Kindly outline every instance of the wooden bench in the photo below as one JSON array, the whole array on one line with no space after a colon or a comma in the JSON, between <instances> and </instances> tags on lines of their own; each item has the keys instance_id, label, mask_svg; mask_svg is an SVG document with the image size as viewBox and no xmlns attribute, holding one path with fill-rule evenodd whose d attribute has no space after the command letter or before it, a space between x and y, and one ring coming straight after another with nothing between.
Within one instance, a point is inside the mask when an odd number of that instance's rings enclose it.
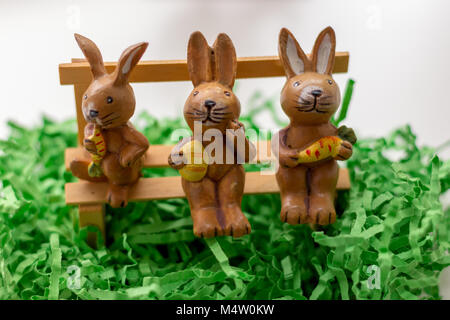
<instances>
[{"instance_id":1,"label":"wooden bench","mask_svg":"<svg viewBox=\"0 0 450 320\"><path fill-rule=\"evenodd\" d=\"M80 227L91 225L98 227L105 239L106 233L104 219L107 187L107 183L93 183L85 181L65 184L66 204L71 205L77 205L79 209L79 221ZM79 147L66 149L65 156L65 166L68 171L72 159L90 159L89 154L82 148L82 142L84 138L83 131L86 123L81 110L81 101L83 94L91 82L91 74L89 64L83 59L72 59L72 63L64 63L59 65L60 84L74 86L78 130L78 137ZM130 82L150 82L189 81L186 60L169 60L167 61L140 61L130 76ZM130 201L142 201L185 197L181 185L181 179L178 175L171 177L143 178L130 190ZM284 71L277 56L267 56L265 57L246 57L238 58L237 78L284 77ZM263 175L259 172L247 172L244 193L253 194L278 193L279 189L274 175ZM168 167L167 158L173 146L169 145L151 145L145 157L144 164L145 168ZM337 52L335 62L334 73L343 73L348 71L349 52ZM257 142L257 162L267 162L271 159L270 148L270 141ZM347 169L341 168L337 188L341 190L350 188L350 181ZM107 71L112 73L117 63L104 63ZM89 234L88 243L95 243L95 234ZM284 80L280 79L280 86ZM245 112L245 104L242 111Z\"/></svg>"}]
</instances>

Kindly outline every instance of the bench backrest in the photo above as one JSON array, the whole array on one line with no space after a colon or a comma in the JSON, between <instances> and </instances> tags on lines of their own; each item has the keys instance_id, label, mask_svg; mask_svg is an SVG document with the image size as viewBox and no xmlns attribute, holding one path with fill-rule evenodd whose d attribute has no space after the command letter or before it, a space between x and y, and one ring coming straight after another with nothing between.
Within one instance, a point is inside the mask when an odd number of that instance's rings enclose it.
<instances>
[{"instance_id":1,"label":"bench backrest","mask_svg":"<svg viewBox=\"0 0 450 320\"><path fill-rule=\"evenodd\" d=\"M188 81L189 78L186 60L155 60L151 61L140 61L130 76L130 82L159 82L182 81ZM92 79L90 68L88 63L83 59L72 59L72 63L63 63L59 65L60 84L65 85L74 85L78 131L78 142L82 144L84 127L86 123L81 111L82 97ZM278 56L263 56L259 57L242 57L237 59L237 78L253 78L280 77L285 75ZM344 73L348 71L349 52L336 52L335 63L333 73ZM116 66L116 62L106 62L105 66L108 72L112 72Z\"/></svg>"}]
</instances>

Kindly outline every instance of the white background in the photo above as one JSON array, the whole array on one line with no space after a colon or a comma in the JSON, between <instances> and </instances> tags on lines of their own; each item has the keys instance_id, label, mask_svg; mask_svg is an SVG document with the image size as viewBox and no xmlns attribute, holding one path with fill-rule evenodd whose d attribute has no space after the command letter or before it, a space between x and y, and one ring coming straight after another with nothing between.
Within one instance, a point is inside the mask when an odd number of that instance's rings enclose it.
<instances>
[{"instance_id":1,"label":"white background","mask_svg":"<svg viewBox=\"0 0 450 320\"><path fill-rule=\"evenodd\" d=\"M59 85L58 64L83 55L73 39L74 31L93 39L102 51L105 61L116 61L125 47L140 41L149 41L149 48L142 59L185 59L188 36L195 30L201 30L211 44L219 32L225 32L232 38L239 56L275 55L277 51L277 38L280 27L287 27L294 33L305 51L309 52L317 35L324 27L331 25L337 33L337 51L350 51L349 73L335 76L342 90L349 76L356 80L354 95L346 124L354 127L360 137L384 135L396 127L409 123L417 135L419 144L437 146L449 140L450 98L450 2L443 0L309 0L299 1L283 0L151 0L103 1L60 0L50 1L0 0L0 111L0 139L7 136L6 120L12 119L26 125L38 124L43 114L59 120L75 117L73 87ZM192 87L189 82L134 85L137 102L137 112L144 109L159 117L180 116L187 95ZM267 96L278 97L284 78L240 80L238 92L244 112L249 97L256 90L260 90ZM271 126L271 122L262 119L265 126ZM448 158L448 150L441 155Z\"/></svg>"}]
</instances>

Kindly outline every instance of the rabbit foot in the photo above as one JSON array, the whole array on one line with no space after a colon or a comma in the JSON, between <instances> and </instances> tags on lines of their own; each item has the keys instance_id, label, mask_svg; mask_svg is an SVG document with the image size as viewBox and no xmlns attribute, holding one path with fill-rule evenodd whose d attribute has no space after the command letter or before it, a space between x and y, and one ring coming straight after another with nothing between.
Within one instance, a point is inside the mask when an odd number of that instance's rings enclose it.
<instances>
[{"instance_id":1,"label":"rabbit foot","mask_svg":"<svg viewBox=\"0 0 450 320\"><path fill-rule=\"evenodd\" d=\"M218 222L216 218L216 208L211 207L209 208L204 208L193 210L192 209L191 214L193 221L193 232L196 237L205 238L211 238L217 236L222 236L224 233L224 231Z\"/></svg>"},{"instance_id":2,"label":"rabbit foot","mask_svg":"<svg viewBox=\"0 0 450 320\"><path fill-rule=\"evenodd\" d=\"M232 205L225 208L226 214L226 223L225 227L224 234L231 236L235 238L238 238L251 232L251 228L250 224L241 209L238 205Z\"/></svg>"},{"instance_id":3,"label":"rabbit foot","mask_svg":"<svg viewBox=\"0 0 450 320\"><path fill-rule=\"evenodd\" d=\"M280 215L281 222L285 222L291 225L303 224L308 222L307 219L307 210L305 205L298 204L294 205L287 205L282 207Z\"/></svg>"},{"instance_id":4,"label":"rabbit foot","mask_svg":"<svg viewBox=\"0 0 450 320\"><path fill-rule=\"evenodd\" d=\"M129 187L127 186L120 186L112 184L111 184L108 191L107 200L111 207L116 208L122 208L127 206L128 202L128 195Z\"/></svg>"},{"instance_id":5,"label":"rabbit foot","mask_svg":"<svg viewBox=\"0 0 450 320\"><path fill-rule=\"evenodd\" d=\"M307 206L309 198L306 192L299 192L301 193L288 194L282 195L282 206L280 214L280 220L287 223L291 225L303 224L308 222L307 215Z\"/></svg>"},{"instance_id":6,"label":"rabbit foot","mask_svg":"<svg viewBox=\"0 0 450 320\"><path fill-rule=\"evenodd\" d=\"M328 225L334 223L336 220L336 213L334 205L333 197L329 195L325 195L321 194L322 195L310 195L310 206L308 214L308 222L310 223L322 225Z\"/></svg>"}]
</instances>

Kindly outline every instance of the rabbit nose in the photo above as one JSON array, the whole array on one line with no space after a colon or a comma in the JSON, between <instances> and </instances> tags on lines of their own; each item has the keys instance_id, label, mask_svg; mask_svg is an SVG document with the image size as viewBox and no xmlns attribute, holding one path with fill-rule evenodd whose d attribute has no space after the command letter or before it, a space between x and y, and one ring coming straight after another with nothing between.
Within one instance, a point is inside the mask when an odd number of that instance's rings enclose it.
<instances>
[{"instance_id":1,"label":"rabbit nose","mask_svg":"<svg viewBox=\"0 0 450 320\"><path fill-rule=\"evenodd\" d=\"M319 97L322 93L322 91L320 90L312 90L311 93L314 97Z\"/></svg>"},{"instance_id":2,"label":"rabbit nose","mask_svg":"<svg viewBox=\"0 0 450 320\"><path fill-rule=\"evenodd\" d=\"M211 108L215 106L216 104L216 102L212 100L207 100L205 101L205 105L207 108Z\"/></svg>"},{"instance_id":3,"label":"rabbit nose","mask_svg":"<svg viewBox=\"0 0 450 320\"><path fill-rule=\"evenodd\" d=\"M99 112L95 110L90 110L89 113L90 117L93 118L97 117Z\"/></svg>"}]
</instances>

